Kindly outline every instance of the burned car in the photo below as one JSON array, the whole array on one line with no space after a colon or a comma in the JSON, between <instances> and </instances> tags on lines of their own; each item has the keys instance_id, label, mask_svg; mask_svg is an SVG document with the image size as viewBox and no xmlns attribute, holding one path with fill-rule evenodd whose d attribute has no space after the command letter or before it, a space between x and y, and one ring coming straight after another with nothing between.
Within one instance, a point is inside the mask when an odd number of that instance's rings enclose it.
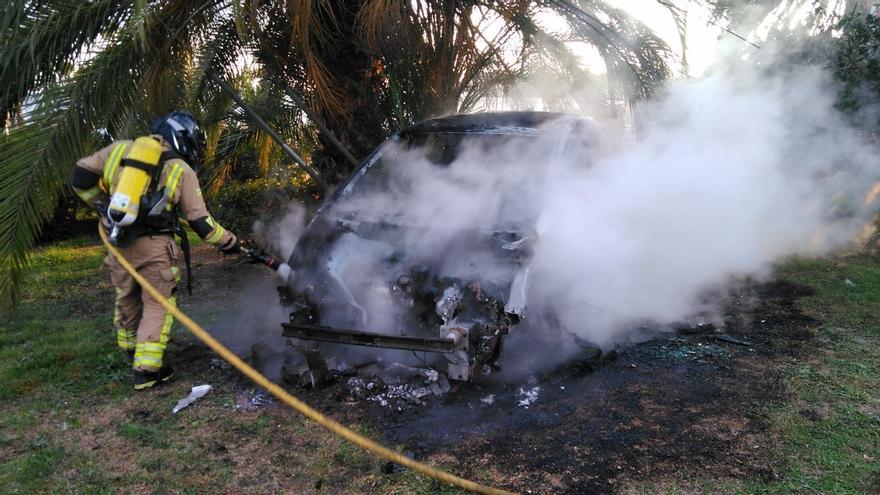
<instances>
[{"instance_id":1,"label":"burned car","mask_svg":"<svg viewBox=\"0 0 880 495\"><path fill-rule=\"evenodd\" d=\"M575 160L587 167L600 147L599 131L592 119L548 112L502 112L451 116L428 120L403 129L379 146L320 208L300 238L290 258L294 273L288 280L289 292L285 298L291 313L282 333L301 342L322 342L405 351L393 359L398 362L411 353L418 362L445 372L450 380L469 381L498 369L504 356L504 340L513 327L527 324L530 315L548 310L530 300L532 246L540 230L540 200L530 186L552 171L554 160Z\"/></svg>"}]
</instances>

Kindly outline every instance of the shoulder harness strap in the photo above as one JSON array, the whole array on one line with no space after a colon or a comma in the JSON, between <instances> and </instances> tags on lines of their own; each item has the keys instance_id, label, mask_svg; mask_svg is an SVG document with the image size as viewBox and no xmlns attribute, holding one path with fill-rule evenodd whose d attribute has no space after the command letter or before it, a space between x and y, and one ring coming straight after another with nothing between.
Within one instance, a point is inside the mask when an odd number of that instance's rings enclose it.
<instances>
[{"instance_id":1,"label":"shoulder harness strap","mask_svg":"<svg viewBox=\"0 0 880 495\"><path fill-rule=\"evenodd\" d=\"M177 160L181 160L181 157L175 153L170 151L167 151L162 154L161 159L163 163L170 163L171 168L166 178L165 186L166 206L166 210L170 211L175 205L171 203L180 183L184 169L184 167Z\"/></svg>"},{"instance_id":2,"label":"shoulder harness strap","mask_svg":"<svg viewBox=\"0 0 880 495\"><path fill-rule=\"evenodd\" d=\"M167 175L164 190L166 201L166 211L171 211L176 205L172 202L180 182L185 167L177 161L182 157L171 151L162 152L161 160L163 164L170 162L171 168ZM188 294L192 295L191 252L187 234L181 226L179 222L175 222L175 228L174 233L181 238L181 248L183 252L187 276L186 279L186 286Z\"/></svg>"},{"instance_id":3,"label":"shoulder harness strap","mask_svg":"<svg viewBox=\"0 0 880 495\"><path fill-rule=\"evenodd\" d=\"M127 147L125 143L118 143L113 149L104 167L103 173L103 177L106 188L109 191L111 187L113 178L122 159L123 154Z\"/></svg>"}]
</instances>

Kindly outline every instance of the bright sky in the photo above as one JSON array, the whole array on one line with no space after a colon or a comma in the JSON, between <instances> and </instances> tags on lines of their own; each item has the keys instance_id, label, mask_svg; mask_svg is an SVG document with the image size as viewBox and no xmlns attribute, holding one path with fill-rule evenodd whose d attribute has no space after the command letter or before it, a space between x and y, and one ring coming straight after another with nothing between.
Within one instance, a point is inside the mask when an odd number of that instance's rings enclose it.
<instances>
[{"instance_id":1,"label":"bright sky","mask_svg":"<svg viewBox=\"0 0 880 495\"><path fill-rule=\"evenodd\" d=\"M708 22L708 13L697 0L667 0L683 6L682 11L687 23L686 56L688 67L687 75L683 70L683 49L675 19L668 9L659 4L658 0L605 0L614 7L627 13L644 24L666 42L674 54L672 59L668 61L674 77L700 77L710 65L720 45L729 36L719 27ZM602 100L605 94L592 83L582 82L573 87L564 82L538 74L509 91L504 97L488 97L480 109L536 110L559 109L570 105L570 110L598 116L605 106ZM581 66L599 78L595 83L600 85L607 68L597 49L587 42L571 41L567 45L580 62ZM541 28L551 34L564 35L570 31L568 21L553 9L546 8L535 18Z\"/></svg>"},{"instance_id":2,"label":"bright sky","mask_svg":"<svg viewBox=\"0 0 880 495\"><path fill-rule=\"evenodd\" d=\"M697 0L666 0L671 4L675 5L682 11L686 21L686 56L688 64L688 77L699 77L708 69L717 55L723 42L743 43L745 51L752 50L745 41L737 40L735 36L723 30L729 25L726 20L719 20L720 25L710 23L710 13L706 2ZM684 52L676 23L670 11L657 0L604 0L609 4L628 13L658 34L678 55L678 61L671 61L671 66L681 74L681 63ZM752 33L737 33L751 42L762 44L773 29L796 30L808 24L810 16L815 13L815 2L810 0L783 0L770 12ZM832 0L825 3L826 11L821 20L813 28L811 34L830 26L845 14L847 4L846 0ZM604 72L604 65L595 50L589 49L592 53L583 55L585 63L595 71ZM866 0L864 7L869 9L878 0ZM553 22L565 22L561 18Z\"/></svg>"},{"instance_id":3,"label":"bright sky","mask_svg":"<svg viewBox=\"0 0 880 495\"><path fill-rule=\"evenodd\" d=\"M701 75L710 65L724 33L719 27L709 23L709 13L705 7L697 2L685 1L687 2L673 2L681 6L687 25L686 43L687 47L687 58L690 76L695 77ZM659 35L679 55L678 70L682 59L683 50L677 26L671 13L656 0L606 0L611 4L638 19Z\"/></svg>"},{"instance_id":4,"label":"bright sky","mask_svg":"<svg viewBox=\"0 0 880 495\"><path fill-rule=\"evenodd\" d=\"M699 3L689 1L683 2L679 1L687 23L686 54L689 69L688 74L692 77L699 76L708 68L724 34L721 28L709 23L708 11ZM676 54L677 60L669 61L675 72L680 73L683 50L677 26L671 13L656 0L605 0L612 6L626 12L643 23L665 41ZM590 71L600 75L605 72L604 64L598 52L591 46L585 43L573 42L569 45ZM540 21L549 31L564 31L567 27L565 19L553 12L548 12Z\"/></svg>"}]
</instances>

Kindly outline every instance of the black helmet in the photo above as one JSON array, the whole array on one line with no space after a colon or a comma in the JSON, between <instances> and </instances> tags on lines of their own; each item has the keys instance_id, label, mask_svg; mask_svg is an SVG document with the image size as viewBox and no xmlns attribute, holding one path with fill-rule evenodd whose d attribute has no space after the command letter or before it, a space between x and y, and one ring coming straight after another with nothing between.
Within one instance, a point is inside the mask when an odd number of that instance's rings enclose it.
<instances>
[{"instance_id":1,"label":"black helmet","mask_svg":"<svg viewBox=\"0 0 880 495\"><path fill-rule=\"evenodd\" d=\"M172 112L160 118L155 119L150 128L150 133L161 135L171 146L174 151L188 161L191 166L198 167L203 156L206 142L205 135L194 116L187 111L182 110Z\"/></svg>"}]
</instances>

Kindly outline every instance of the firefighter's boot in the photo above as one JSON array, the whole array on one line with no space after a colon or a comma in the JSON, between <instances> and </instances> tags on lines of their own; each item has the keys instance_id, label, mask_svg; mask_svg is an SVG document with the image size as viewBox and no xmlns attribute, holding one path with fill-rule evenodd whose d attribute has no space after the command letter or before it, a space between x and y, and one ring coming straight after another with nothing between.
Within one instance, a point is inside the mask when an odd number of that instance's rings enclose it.
<instances>
[{"instance_id":1,"label":"firefighter's boot","mask_svg":"<svg viewBox=\"0 0 880 495\"><path fill-rule=\"evenodd\" d=\"M172 368L166 366L161 368L159 371L146 371L134 370L134 390L142 390L151 388L158 384L170 381L173 377L173 372Z\"/></svg>"}]
</instances>

